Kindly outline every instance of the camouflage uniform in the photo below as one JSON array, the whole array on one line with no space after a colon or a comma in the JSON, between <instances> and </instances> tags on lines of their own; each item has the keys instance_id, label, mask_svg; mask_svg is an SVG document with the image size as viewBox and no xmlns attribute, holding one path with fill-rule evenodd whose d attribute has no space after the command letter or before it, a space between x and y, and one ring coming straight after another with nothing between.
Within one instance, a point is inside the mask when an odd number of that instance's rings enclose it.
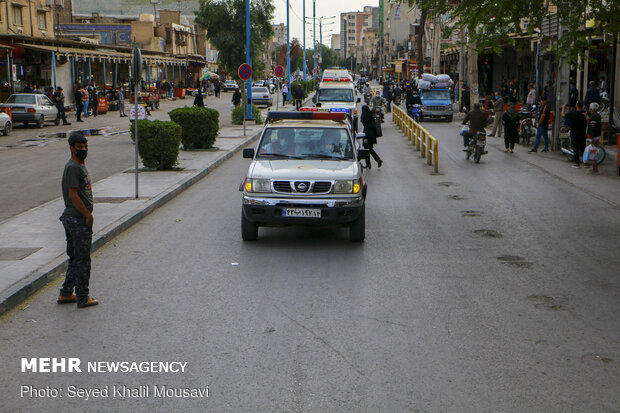
<instances>
[{"instance_id":1,"label":"camouflage uniform","mask_svg":"<svg viewBox=\"0 0 620 413\"><path fill-rule=\"evenodd\" d=\"M60 296L71 296L74 288L78 300L78 304L86 302L89 296L89 282L91 266L91 260L90 255L92 236L92 228L87 225L84 218L79 218L63 214L60 219L63 224L66 234L67 248L66 252L69 257L69 262L66 274L65 280L60 291Z\"/></svg>"}]
</instances>

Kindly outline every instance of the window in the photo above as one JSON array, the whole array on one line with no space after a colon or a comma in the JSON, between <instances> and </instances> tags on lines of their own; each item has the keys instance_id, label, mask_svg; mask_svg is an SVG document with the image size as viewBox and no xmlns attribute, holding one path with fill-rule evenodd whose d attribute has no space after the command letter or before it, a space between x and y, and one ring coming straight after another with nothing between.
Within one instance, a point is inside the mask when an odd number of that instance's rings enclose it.
<instances>
[{"instance_id":1,"label":"window","mask_svg":"<svg viewBox=\"0 0 620 413\"><path fill-rule=\"evenodd\" d=\"M48 29L47 28L46 15L48 14L45 12L38 12L38 25L39 29L44 30Z\"/></svg>"},{"instance_id":2,"label":"window","mask_svg":"<svg viewBox=\"0 0 620 413\"><path fill-rule=\"evenodd\" d=\"M12 9L14 18L14 25L19 26L23 26L22 15L22 7L18 5L12 5Z\"/></svg>"}]
</instances>

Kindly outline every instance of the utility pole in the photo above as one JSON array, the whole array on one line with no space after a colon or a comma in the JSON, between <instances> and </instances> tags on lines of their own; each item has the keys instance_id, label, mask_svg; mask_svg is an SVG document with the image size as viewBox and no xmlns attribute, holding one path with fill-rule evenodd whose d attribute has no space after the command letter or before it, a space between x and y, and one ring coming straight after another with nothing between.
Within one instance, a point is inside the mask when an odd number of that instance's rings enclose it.
<instances>
[{"instance_id":1,"label":"utility pole","mask_svg":"<svg viewBox=\"0 0 620 413\"><path fill-rule=\"evenodd\" d=\"M315 73L314 73L317 67L317 63L316 42L316 0L313 0L313 34L314 60L313 79L315 75Z\"/></svg>"},{"instance_id":2,"label":"utility pole","mask_svg":"<svg viewBox=\"0 0 620 413\"><path fill-rule=\"evenodd\" d=\"M306 17L305 13L306 11L305 4L305 0L303 0L303 80L306 81L306 73L307 69L306 60L306 40L305 42L306 35L305 31Z\"/></svg>"},{"instance_id":3,"label":"utility pole","mask_svg":"<svg viewBox=\"0 0 620 413\"><path fill-rule=\"evenodd\" d=\"M251 53L251 40L250 34L251 30L250 21L250 0L246 0L246 63L252 66ZM246 88L247 98L246 96L247 107L245 119L248 120L255 120L252 111L252 78L250 77L246 83Z\"/></svg>"},{"instance_id":4,"label":"utility pole","mask_svg":"<svg viewBox=\"0 0 620 413\"><path fill-rule=\"evenodd\" d=\"M291 92L290 75L290 40L289 19L289 0L286 1L287 15L287 68L287 87L289 90L289 96Z\"/></svg>"},{"instance_id":5,"label":"utility pole","mask_svg":"<svg viewBox=\"0 0 620 413\"><path fill-rule=\"evenodd\" d=\"M440 47L441 33L441 26L439 20L439 16L435 16L433 20L433 43L432 56L431 71L435 74L440 73L440 51L441 45Z\"/></svg>"}]
</instances>

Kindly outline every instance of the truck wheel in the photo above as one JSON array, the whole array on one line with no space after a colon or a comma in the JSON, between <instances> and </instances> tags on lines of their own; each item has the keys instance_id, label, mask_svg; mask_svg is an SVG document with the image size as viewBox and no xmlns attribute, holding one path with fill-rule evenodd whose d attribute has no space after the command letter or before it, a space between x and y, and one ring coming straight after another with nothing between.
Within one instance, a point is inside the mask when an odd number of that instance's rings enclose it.
<instances>
[{"instance_id":1,"label":"truck wheel","mask_svg":"<svg viewBox=\"0 0 620 413\"><path fill-rule=\"evenodd\" d=\"M4 136L8 136L10 134L11 128L11 122L9 121L7 121L3 130L2 131L2 132Z\"/></svg>"},{"instance_id":2,"label":"truck wheel","mask_svg":"<svg viewBox=\"0 0 620 413\"><path fill-rule=\"evenodd\" d=\"M253 241L257 240L258 234L258 224L252 222L248 220L244 215L242 210L241 215L241 227L242 239L245 241Z\"/></svg>"},{"instance_id":3,"label":"truck wheel","mask_svg":"<svg viewBox=\"0 0 620 413\"><path fill-rule=\"evenodd\" d=\"M349 229L349 238L351 242L363 242L365 238L365 206L361 208L361 212L359 216L355 221L351 222Z\"/></svg>"}]
</instances>

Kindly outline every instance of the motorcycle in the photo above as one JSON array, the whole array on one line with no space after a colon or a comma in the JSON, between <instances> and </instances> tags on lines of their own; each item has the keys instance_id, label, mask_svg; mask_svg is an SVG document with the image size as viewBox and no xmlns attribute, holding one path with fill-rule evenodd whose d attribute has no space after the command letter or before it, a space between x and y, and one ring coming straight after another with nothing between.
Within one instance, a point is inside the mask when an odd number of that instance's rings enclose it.
<instances>
[{"instance_id":1,"label":"motorcycle","mask_svg":"<svg viewBox=\"0 0 620 413\"><path fill-rule=\"evenodd\" d=\"M607 92L602 92L600 93L601 99L601 103L599 108L599 112L603 112L609 108L609 96Z\"/></svg>"},{"instance_id":2,"label":"motorcycle","mask_svg":"<svg viewBox=\"0 0 620 413\"><path fill-rule=\"evenodd\" d=\"M568 162L574 162L575 160L570 135L570 129L566 126L561 126L560 129L560 136L561 150L564 155L566 155ZM597 164L602 164L605 160L607 155L606 151L604 147L599 145L599 139L594 139L593 144L597 147L598 153L598 159Z\"/></svg>"},{"instance_id":3,"label":"motorcycle","mask_svg":"<svg viewBox=\"0 0 620 413\"><path fill-rule=\"evenodd\" d=\"M421 118L421 105L417 104L413 104L410 108L409 112L408 112L410 117L416 122L419 123Z\"/></svg>"},{"instance_id":4,"label":"motorcycle","mask_svg":"<svg viewBox=\"0 0 620 413\"><path fill-rule=\"evenodd\" d=\"M486 140L486 131L481 131L474 133L470 133L468 128L464 127L461 131L461 135L469 134L468 146L465 150L466 154L466 159L469 160L473 156L475 163L479 163L482 155L489 153L485 150Z\"/></svg>"},{"instance_id":5,"label":"motorcycle","mask_svg":"<svg viewBox=\"0 0 620 413\"><path fill-rule=\"evenodd\" d=\"M535 111L536 107L535 105L529 110L524 106L521 111L520 116L519 137L521 144L529 145L532 138L536 136L535 119Z\"/></svg>"},{"instance_id":6,"label":"motorcycle","mask_svg":"<svg viewBox=\"0 0 620 413\"><path fill-rule=\"evenodd\" d=\"M369 105L372 97L371 93L368 90L363 96L366 104Z\"/></svg>"}]
</instances>

